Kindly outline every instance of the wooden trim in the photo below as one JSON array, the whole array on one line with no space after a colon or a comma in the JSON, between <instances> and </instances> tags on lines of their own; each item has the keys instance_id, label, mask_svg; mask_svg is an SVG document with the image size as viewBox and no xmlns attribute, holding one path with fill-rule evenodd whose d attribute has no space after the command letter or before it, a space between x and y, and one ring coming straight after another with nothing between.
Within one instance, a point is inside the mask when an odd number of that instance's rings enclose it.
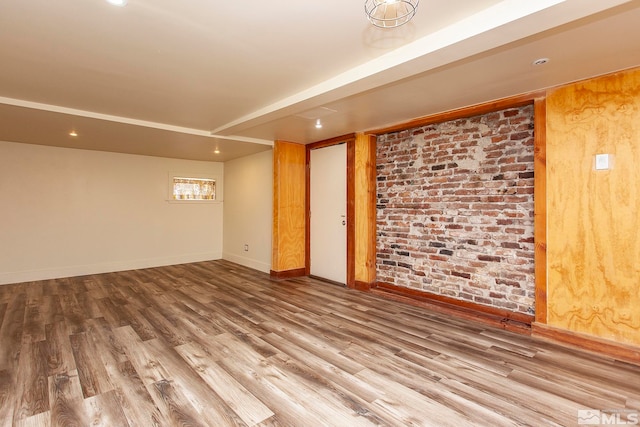
<instances>
[{"instance_id":1,"label":"wooden trim","mask_svg":"<svg viewBox=\"0 0 640 427\"><path fill-rule=\"evenodd\" d=\"M311 255L310 240L310 213L310 185L310 155L311 149L308 144L306 147L305 172L305 273L307 276L310 275L310 259Z\"/></svg>"},{"instance_id":2,"label":"wooden trim","mask_svg":"<svg viewBox=\"0 0 640 427\"><path fill-rule=\"evenodd\" d=\"M278 271L270 270L270 274L271 278L276 279L286 279L307 276L305 268L298 268L300 269L295 269L282 271Z\"/></svg>"},{"instance_id":3,"label":"wooden trim","mask_svg":"<svg viewBox=\"0 0 640 427\"><path fill-rule=\"evenodd\" d=\"M352 133L316 142L307 144L308 149L311 150L330 146L335 145L342 143L346 143L356 138L356 133Z\"/></svg>"},{"instance_id":4,"label":"wooden trim","mask_svg":"<svg viewBox=\"0 0 640 427\"><path fill-rule=\"evenodd\" d=\"M422 117L384 128L367 131L366 134L371 134L378 135L411 129L431 124L475 116L501 110L508 108L512 108L533 103L535 99L545 95L545 91L537 91L475 105Z\"/></svg>"},{"instance_id":5,"label":"wooden trim","mask_svg":"<svg viewBox=\"0 0 640 427\"><path fill-rule=\"evenodd\" d=\"M374 282L370 283L362 281L356 280L355 282L354 280L354 285L352 288L356 290L363 291L367 292L376 287L376 283Z\"/></svg>"},{"instance_id":6,"label":"wooden trim","mask_svg":"<svg viewBox=\"0 0 640 427\"><path fill-rule=\"evenodd\" d=\"M500 319L499 322L511 322L518 323L528 328L534 320L533 316L494 307L488 306L444 296L398 286L382 282L377 282L376 287L378 290L392 293L432 304L446 307L453 311L472 313L476 317L490 317Z\"/></svg>"},{"instance_id":7,"label":"wooden trim","mask_svg":"<svg viewBox=\"0 0 640 427\"><path fill-rule=\"evenodd\" d=\"M561 329L537 322L532 323L532 336L538 338L557 342L594 353L611 357L615 359L640 365L640 347L625 344L607 340L589 335Z\"/></svg>"},{"instance_id":8,"label":"wooden trim","mask_svg":"<svg viewBox=\"0 0 640 427\"><path fill-rule=\"evenodd\" d=\"M370 267L371 274L369 278L370 281L375 281L377 276L377 268L376 264L377 254L377 171L377 137L373 135L368 135L370 147L369 152L369 160L370 166L367 171L369 175L368 179L371 185L368 202L370 209L368 213L369 217L368 219L369 249L370 255L367 260L367 263Z\"/></svg>"},{"instance_id":9,"label":"wooden trim","mask_svg":"<svg viewBox=\"0 0 640 427\"><path fill-rule=\"evenodd\" d=\"M535 246L534 250L535 270L535 322L547 324L547 209L546 174L546 98L537 98L534 103L534 220L534 238Z\"/></svg>"},{"instance_id":10,"label":"wooden trim","mask_svg":"<svg viewBox=\"0 0 640 427\"><path fill-rule=\"evenodd\" d=\"M346 285L352 289L355 285L355 178L355 165L355 134L353 139L347 141L347 169L346 174L347 178L346 201L346 217L347 225L346 234L347 246L346 250L347 260L347 272Z\"/></svg>"}]
</instances>

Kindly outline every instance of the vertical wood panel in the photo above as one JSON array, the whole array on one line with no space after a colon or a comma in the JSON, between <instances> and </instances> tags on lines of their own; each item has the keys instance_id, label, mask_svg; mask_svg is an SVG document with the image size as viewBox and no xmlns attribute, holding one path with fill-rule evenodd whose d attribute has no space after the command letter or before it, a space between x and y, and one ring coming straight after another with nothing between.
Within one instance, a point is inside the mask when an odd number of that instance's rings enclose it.
<instances>
[{"instance_id":1,"label":"vertical wood panel","mask_svg":"<svg viewBox=\"0 0 640 427\"><path fill-rule=\"evenodd\" d=\"M638 290L640 272L640 216L640 103L640 69L573 84L550 93L547 99L548 258L549 262L548 291L548 325L634 345L640 344L640 294ZM614 167L610 170L594 171L594 156L599 153L614 154Z\"/></svg>"},{"instance_id":2,"label":"vertical wood panel","mask_svg":"<svg viewBox=\"0 0 640 427\"><path fill-rule=\"evenodd\" d=\"M546 324L547 320L547 226L546 159L546 102L545 98L535 99L534 106L534 180L534 240L535 246L534 250L535 262L535 316L536 322Z\"/></svg>"},{"instance_id":3,"label":"vertical wood panel","mask_svg":"<svg viewBox=\"0 0 640 427\"><path fill-rule=\"evenodd\" d=\"M373 135L357 134L355 142L355 222L355 281L367 286L375 282L376 274L375 258L376 254L376 164L375 150L376 137Z\"/></svg>"},{"instance_id":4,"label":"vertical wood panel","mask_svg":"<svg viewBox=\"0 0 640 427\"><path fill-rule=\"evenodd\" d=\"M276 141L274 145L273 228L272 255L272 270L276 272L305 269L305 228L306 224L305 205L305 194L306 154L304 145L281 141Z\"/></svg>"}]
</instances>

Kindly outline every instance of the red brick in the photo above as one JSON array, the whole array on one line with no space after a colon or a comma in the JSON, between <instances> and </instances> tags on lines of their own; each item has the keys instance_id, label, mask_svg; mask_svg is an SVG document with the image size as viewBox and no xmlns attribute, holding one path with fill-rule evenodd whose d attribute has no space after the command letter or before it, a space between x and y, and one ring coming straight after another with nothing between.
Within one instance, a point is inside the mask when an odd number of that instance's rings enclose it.
<instances>
[{"instance_id":1,"label":"red brick","mask_svg":"<svg viewBox=\"0 0 640 427\"><path fill-rule=\"evenodd\" d=\"M534 307L533 262L533 107L525 106L474 117L378 136L377 174L378 280L412 288L530 314Z\"/></svg>"}]
</instances>

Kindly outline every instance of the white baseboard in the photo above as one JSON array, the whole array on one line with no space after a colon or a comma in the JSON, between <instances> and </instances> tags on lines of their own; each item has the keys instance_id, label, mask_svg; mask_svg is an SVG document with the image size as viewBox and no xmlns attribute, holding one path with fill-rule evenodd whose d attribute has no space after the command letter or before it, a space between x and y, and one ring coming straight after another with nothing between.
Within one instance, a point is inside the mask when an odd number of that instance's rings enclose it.
<instances>
[{"instance_id":1,"label":"white baseboard","mask_svg":"<svg viewBox=\"0 0 640 427\"><path fill-rule=\"evenodd\" d=\"M222 253L218 252L208 252L206 253L189 254L167 257L133 260L119 261L86 265L72 266L65 266L36 270L9 272L0 272L0 285L34 281L87 275L130 270L196 262L222 259Z\"/></svg>"},{"instance_id":2,"label":"white baseboard","mask_svg":"<svg viewBox=\"0 0 640 427\"><path fill-rule=\"evenodd\" d=\"M235 254L224 252L222 258L231 262L245 266L262 272L269 273L271 268L271 264L266 262L249 258Z\"/></svg>"}]
</instances>

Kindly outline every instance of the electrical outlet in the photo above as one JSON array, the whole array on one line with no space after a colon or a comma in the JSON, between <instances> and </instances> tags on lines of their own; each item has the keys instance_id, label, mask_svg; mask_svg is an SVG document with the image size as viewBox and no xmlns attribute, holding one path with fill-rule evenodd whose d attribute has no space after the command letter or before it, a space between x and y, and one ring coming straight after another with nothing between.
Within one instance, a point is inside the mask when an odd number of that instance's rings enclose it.
<instances>
[{"instance_id":1,"label":"electrical outlet","mask_svg":"<svg viewBox=\"0 0 640 427\"><path fill-rule=\"evenodd\" d=\"M244 244L244 251L248 251L249 249L249 248L248 244Z\"/></svg>"}]
</instances>

